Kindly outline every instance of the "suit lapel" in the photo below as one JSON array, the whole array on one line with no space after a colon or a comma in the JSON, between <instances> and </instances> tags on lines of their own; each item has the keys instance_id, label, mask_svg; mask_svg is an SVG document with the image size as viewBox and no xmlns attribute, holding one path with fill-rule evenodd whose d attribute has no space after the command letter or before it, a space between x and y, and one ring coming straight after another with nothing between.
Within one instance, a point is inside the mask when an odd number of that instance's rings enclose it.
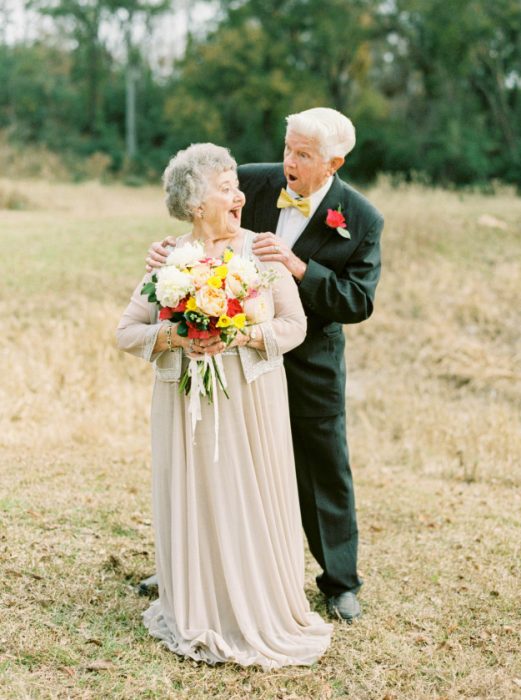
<instances>
[{"instance_id":1,"label":"suit lapel","mask_svg":"<svg viewBox=\"0 0 521 700\"><path fill-rule=\"evenodd\" d=\"M345 196L340 178L335 174L331 187L325 196L302 233L295 243L292 249L295 254L305 261L309 260L331 237L332 229L325 224L328 208L337 209L339 204L342 204Z\"/></svg>"},{"instance_id":2,"label":"suit lapel","mask_svg":"<svg viewBox=\"0 0 521 700\"><path fill-rule=\"evenodd\" d=\"M255 206L254 221L255 231L260 232L270 231L275 233L280 213L280 209L277 208L276 203L279 196L281 188L286 186L286 180L282 172L280 174L274 175L270 178L269 183L263 190L256 199Z\"/></svg>"}]
</instances>

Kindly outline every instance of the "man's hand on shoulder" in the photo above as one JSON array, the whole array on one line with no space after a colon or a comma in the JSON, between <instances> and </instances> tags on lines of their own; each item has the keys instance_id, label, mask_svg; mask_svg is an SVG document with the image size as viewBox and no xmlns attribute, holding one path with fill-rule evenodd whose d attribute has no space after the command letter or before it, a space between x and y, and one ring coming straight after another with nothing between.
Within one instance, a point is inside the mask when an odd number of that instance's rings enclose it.
<instances>
[{"instance_id":1,"label":"man's hand on shoulder","mask_svg":"<svg viewBox=\"0 0 521 700\"><path fill-rule=\"evenodd\" d=\"M254 240L252 248L253 253L263 262L278 262L283 264L288 270L294 278L300 281L304 276L307 266L301 259L296 256L285 242L281 238L270 232L264 232L257 235Z\"/></svg>"},{"instance_id":2,"label":"man's hand on shoulder","mask_svg":"<svg viewBox=\"0 0 521 700\"><path fill-rule=\"evenodd\" d=\"M160 242L154 242L150 247L146 258L145 259L147 272L151 272L155 269L159 268L164 265L169 254L168 246L172 247L176 247L176 240L173 236L168 236Z\"/></svg>"}]
</instances>

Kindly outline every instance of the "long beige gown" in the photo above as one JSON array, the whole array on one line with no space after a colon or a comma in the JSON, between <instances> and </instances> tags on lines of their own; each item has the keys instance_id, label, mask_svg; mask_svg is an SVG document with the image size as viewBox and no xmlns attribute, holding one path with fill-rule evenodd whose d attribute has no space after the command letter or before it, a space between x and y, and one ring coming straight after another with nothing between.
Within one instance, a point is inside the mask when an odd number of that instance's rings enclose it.
<instances>
[{"instance_id":1,"label":"long beige gown","mask_svg":"<svg viewBox=\"0 0 521 700\"><path fill-rule=\"evenodd\" d=\"M153 483L153 505L159 597L144 614L144 622L150 633L177 654L213 664L228 661L267 668L314 663L330 644L331 626L310 610L303 590L304 576L303 543L291 438L285 374L280 363L248 384L239 354L224 354L223 359L230 400L219 394L219 460L214 462L215 429L214 408L202 399L202 415L193 440L187 398L179 394L177 381L155 380L151 411ZM295 284L286 269L279 265L280 276L272 290L274 317L267 325L271 340L271 353L284 353L303 341L306 321ZM157 330L150 322L151 311L138 286L117 330L120 348L153 361L150 349Z\"/></svg>"}]
</instances>

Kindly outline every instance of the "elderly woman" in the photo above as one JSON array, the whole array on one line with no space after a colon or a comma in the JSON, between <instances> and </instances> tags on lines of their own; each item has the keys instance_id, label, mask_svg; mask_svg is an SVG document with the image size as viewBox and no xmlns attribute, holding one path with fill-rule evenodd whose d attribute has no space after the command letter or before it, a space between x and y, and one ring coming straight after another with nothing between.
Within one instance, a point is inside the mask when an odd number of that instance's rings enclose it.
<instances>
[{"instance_id":1,"label":"elderly woman","mask_svg":"<svg viewBox=\"0 0 521 700\"><path fill-rule=\"evenodd\" d=\"M271 296L272 317L245 333L239 333L227 348L218 338L196 341L179 336L168 323L157 321L157 307L147 302L139 284L118 326L118 347L155 364L156 378L152 402L153 503L159 597L144 614L144 621L151 634L160 639L175 653L212 664L227 661L270 668L315 662L329 644L331 628L315 613L310 612L303 590L304 563L302 535L282 355L302 342L305 336L306 322L294 280L284 267L274 263L279 278L266 293ZM236 164L226 149L210 144L196 144L174 156L163 174L168 210L174 217L192 222L192 232L178 239L177 247L200 240L209 256L221 257L226 248L250 258L253 234L240 226L244 196L238 188ZM180 376L189 358L202 358L204 353L221 356L231 397L219 400L219 461L214 462L214 408L202 400L202 417L192 441L188 400L178 389Z\"/></svg>"}]
</instances>

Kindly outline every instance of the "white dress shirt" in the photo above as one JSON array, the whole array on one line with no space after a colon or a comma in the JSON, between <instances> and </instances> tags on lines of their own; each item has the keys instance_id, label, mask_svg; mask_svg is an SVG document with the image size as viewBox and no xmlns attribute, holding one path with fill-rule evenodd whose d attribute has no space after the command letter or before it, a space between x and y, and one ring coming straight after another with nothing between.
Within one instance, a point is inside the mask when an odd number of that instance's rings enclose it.
<instances>
[{"instance_id":1,"label":"white dress shirt","mask_svg":"<svg viewBox=\"0 0 521 700\"><path fill-rule=\"evenodd\" d=\"M334 177L329 177L325 184L318 190L310 195L310 212L309 217L305 217L298 209L292 206L281 209L276 230L276 235L280 237L290 248L292 248L304 230L306 226L330 188ZM286 189L289 195L294 199L299 196L287 185Z\"/></svg>"}]
</instances>

